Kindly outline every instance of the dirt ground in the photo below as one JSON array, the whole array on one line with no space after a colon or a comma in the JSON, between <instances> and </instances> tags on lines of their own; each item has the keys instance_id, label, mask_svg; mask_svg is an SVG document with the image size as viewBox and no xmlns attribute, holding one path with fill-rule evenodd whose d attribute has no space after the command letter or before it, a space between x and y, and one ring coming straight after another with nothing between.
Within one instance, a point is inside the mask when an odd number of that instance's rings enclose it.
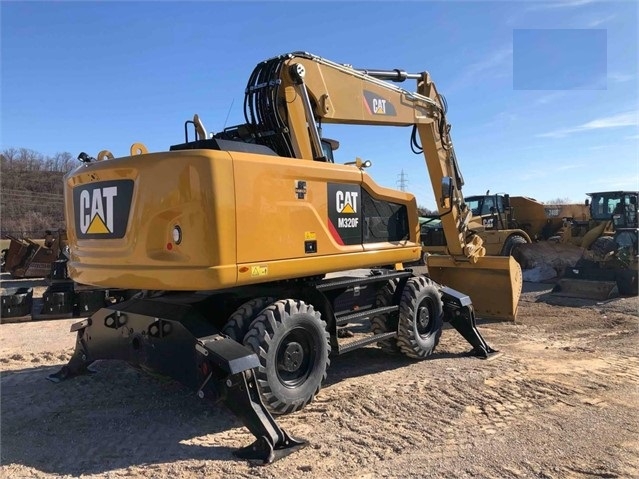
<instances>
[{"instance_id":1,"label":"dirt ground","mask_svg":"<svg viewBox=\"0 0 639 479\"><path fill-rule=\"evenodd\" d=\"M252 436L221 406L212 406L199 400L195 393L170 380L145 374L119 362L97 362L98 373L55 384L44 379L68 361L75 341L68 327L78 319L52 320L0 325L1 413L1 476L8 478L222 478L424 478L639 478L639 359L638 354L639 298L620 298L601 303L549 296L550 285L526 283L517 322L481 323L480 328L489 344L504 353L495 360L483 361L462 355L469 348L454 330L446 329L435 355L422 362L385 354L374 345L333 359L326 384L313 403L300 412L278 419L282 427L294 436L308 439L310 446L264 468L233 459L232 450L252 442Z\"/></svg>"}]
</instances>

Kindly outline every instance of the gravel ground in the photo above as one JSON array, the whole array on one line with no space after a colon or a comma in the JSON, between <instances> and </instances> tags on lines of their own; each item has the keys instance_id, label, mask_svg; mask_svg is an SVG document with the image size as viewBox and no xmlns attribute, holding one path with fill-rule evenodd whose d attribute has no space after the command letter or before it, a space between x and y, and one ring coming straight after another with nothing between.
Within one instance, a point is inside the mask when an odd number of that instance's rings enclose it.
<instances>
[{"instance_id":1,"label":"gravel ground","mask_svg":"<svg viewBox=\"0 0 639 479\"><path fill-rule=\"evenodd\" d=\"M75 341L68 327L78 319L35 321L0 325L1 447L0 476L10 478L179 478L226 477L295 478L466 478L639 478L638 298L619 298L602 303L549 296L550 285L526 283L517 322L484 322L479 327L487 341L503 355L487 362L464 356L468 346L454 330L446 328L436 352L429 360L417 361L385 354L374 345L333 359L326 384L314 402L298 413L277 419L291 435L307 439L311 445L271 465L262 468L233 459L232 450L252 442L252 437L225 408L200 402L195 393L170 380L143 373L120 362L98 361L95 374L53 385L44 378L68 361Z\"/></svg>"}]
</instances>

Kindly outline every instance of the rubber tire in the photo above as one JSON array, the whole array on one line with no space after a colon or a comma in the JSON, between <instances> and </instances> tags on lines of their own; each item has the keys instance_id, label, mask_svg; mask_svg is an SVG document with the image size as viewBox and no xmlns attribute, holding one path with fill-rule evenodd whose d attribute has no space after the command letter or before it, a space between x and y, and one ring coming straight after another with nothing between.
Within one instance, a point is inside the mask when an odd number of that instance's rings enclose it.
<instances>
[{"instance_id":1,"label":"rubber tire","mask_svg":"<svg viewBox=\"0 0 639 479\"><path fill-rule=\"evenodd\" d=\"M608 253L615 251L617 248L617 244L612 236L602 236L598 238L590 245L589 249L595 256L598 260L602 260L606 257Z\"/></svg>"},{"instance_id":2,"label":"rubber tire","mask_svg":"<svg viewBox=\"0 0 639 479\"><path fill-rule=\"evenodd\" d=\"M244 339L244 344L256 353L260 362L256 376L259 391L266 408L273 414L278 415L291 413L301 409L314 399L326 377L331 347L326 325L321 316L313 307L299 300L286 299L277 301L265 308L253 322ZM311 354L305 354L304 360L308 357L309 363L299 378L290 381L298 384L286 384L279 373L287 374L277 366L278 356L282 356L281 346L289 344L286 340L292 335L300 335L310 346Z\"/></svg>"},{"instance_id":3,"label":"rubber tire","mask_svg":"<svg viewBox=\"0 0 639 479\"><path fill-rule=\"evenodd\" d=\"M399 279L389 280L376 294L375 307L384 307L392 304L393 297L397 289ZM397 330L397 323L393 326L391 322L390 312L386 314L376 315L371 318L371 330L373 334L382 334L393 330ZM401 352L397 343L397 338L392 338L376 343L385 353L395 354Z\"/></svg>"},{"instance_id":4,"label":"rubber tire","mask_svg":"<svg viewBox=\"0 0 639 479\"><path fill-rule=\"evenodd\" d=\"M5 272L5 270L6 258L8 254L8 249L2 249L0 252L0 272Z\"/></svg>"},{"instance_id":5,"label":"rubber tire","mask_svg":"<svg viewBox=\"0 0 639 479\"><path fill-rule=\"evenodd\" d=\"M527 244L528 242L525 237L515 234L508 238L504 245L502 249L501 256L510 256L514 248L518 245L523 244Z\"/></svg>"},{"instance_id":6,"label":"rubber tire","mask_svg":"<svg viewBox=\"0 0 639 479\"><path fill-rule=\"evenodd\" d=\"M428 357L438 344L441 335L443 324L443 305L440 292L433 281L424 276L418 276L409 279L404 287L400 304L398 335L397 343L402 353L411 358L420 359ZM422 323L427 320L426 326Z\"/></svg>"},{"instance_id":7,"label":"rubber tire","mask_svg":"<svg viewBox=\"0 0 639 479\"><path fill-rule=\"evenodd\" d=\"M245 336L249 329L252 322L262 310L274 301L274 298L266 297L258 297L250 300L242 304L228 319L221 332L237 342L242 343Z\"/></svg>"}]
</instances>

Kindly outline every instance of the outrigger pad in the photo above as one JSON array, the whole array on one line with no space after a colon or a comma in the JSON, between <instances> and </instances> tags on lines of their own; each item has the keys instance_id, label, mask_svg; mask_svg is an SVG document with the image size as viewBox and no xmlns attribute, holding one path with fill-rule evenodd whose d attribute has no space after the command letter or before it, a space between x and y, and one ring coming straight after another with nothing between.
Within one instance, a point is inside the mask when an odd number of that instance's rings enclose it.
<instances>
[{"instance_id":1,"label":"outrigger pad","mask_svg":"<svg viewBox=\"0 0 639 479\"><path fill-rule=\"evenodd\" d=\"M472 303L469 296L448 287L441 287L442 297L444 305L444 312L445 320L449 322L473 347L469 355L485 359L489 359L495 356L498 351L490 347L479 332L476 327L475 317Z\"/></svg>"},{"instance_id":2,"label":"outrigger pad","mask_svg":"<svg viewBox=\"0 0 639 479\"><path fill-rule=\"evenodd\" d=\"M245 447L233 452L233 455L240 459L247 460L257 465L265 465L270 464L290 454L307 446L309 441L295 439L286 434L282 445L274 448L268 439L264 436L259 437L254 443L249 446Z\"/></svg>"}]
</instances>

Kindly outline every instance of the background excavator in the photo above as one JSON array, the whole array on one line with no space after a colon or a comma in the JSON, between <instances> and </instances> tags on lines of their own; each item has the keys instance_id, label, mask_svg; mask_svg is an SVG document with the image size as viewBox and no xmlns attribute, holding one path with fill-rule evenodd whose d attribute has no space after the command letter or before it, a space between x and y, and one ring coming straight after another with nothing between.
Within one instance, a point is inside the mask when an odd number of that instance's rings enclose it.
<instances>
[{"instance_id":1,"label":"background excavator","mask_svg":"<svg viewBox=\"0 0 639 479\"><path fill-rule=\"evenodd\" d=\"M65 197L70 253L68 272L75 281L98 286L139 290L131 299L109 306L71 327L77 334L76 349L69 363L49 379L57 381L81 374L97 359L122 359L172 377L196 389L199 397L222 399L257 438L255 443L235 455L267 463L304 445L281 430L271 415L299 411L320 391L330 358L372 343L419 360L430 355L438 342L444 320L451 323L473 347L473 353L484 358L493 352L475 327L475 316L514 319L521 287L521 270L513 258L487 257L481 239L467 229L471 214L462 195L463 180L451 142L445 104L427 73L409 74L400 70L359 70L300 51L259 62L248 80L244 105L246 123L210 135L197 115L185 124L185 141L166 152L149 153L142 144L134 144L128 157L116 158L104 149L95 160L85 153L79 156L83 164L66 176ZM421 249L416 201L414 195L378 186L365 171L361 159L346 165L333 163L334 142L321 137L321 123L405 126L412 128L410 140L414 152L425 158L450 254L428 260L429 277L403 268L402 263L419 260ZM371 330L346 340L337 330L356 323ZM406 91L388 82L416 79L417 92ZM189 141L189 125L197 132L194 140Z\"/></svg>"}]
</instances>

